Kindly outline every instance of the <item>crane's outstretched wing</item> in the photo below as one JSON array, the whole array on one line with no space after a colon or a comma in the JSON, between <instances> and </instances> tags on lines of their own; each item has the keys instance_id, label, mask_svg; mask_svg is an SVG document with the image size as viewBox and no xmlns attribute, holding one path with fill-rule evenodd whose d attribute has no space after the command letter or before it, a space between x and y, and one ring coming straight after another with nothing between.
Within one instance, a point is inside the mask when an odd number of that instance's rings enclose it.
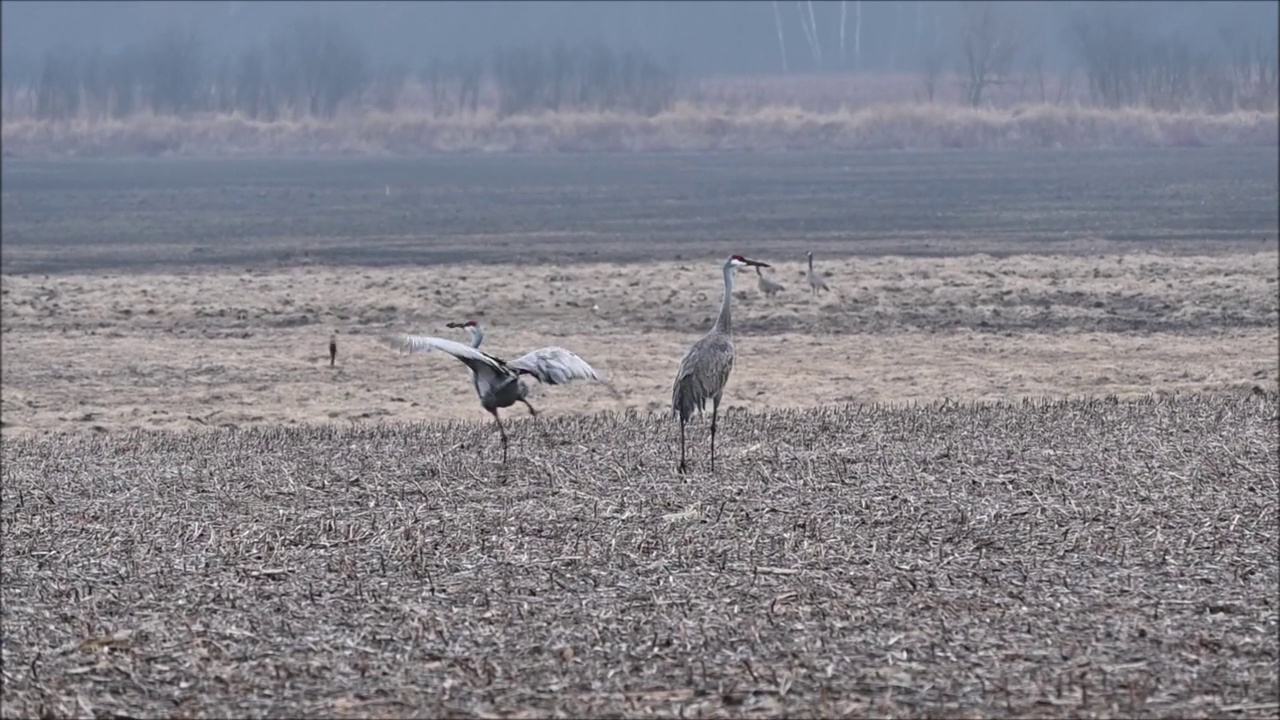
<instances>
[{"instance_id":1,"label":"crane's outstretched wing","mask_svg":"<svg viewBox=\"0 0 1280 720\"><path fill-rule=\"evenodd\" d=\"M509 373L505 369L505 363L500 359L458 342L436 337L401 334L383 335L383 342L398 350L410 352L428 352L436 350L450 354L479 374L482 370L499 375Z\"/></svg>"},{"instance_id":2,"label":"crane's outstretched wing","mask_svg":"<svg viewBox=\"0 0 1280 720\"><path fill-rule=\"evenodd\" d=\"M599 373L580 357L570 351L557 347L547 347L530 352L523 356L507 363L510 368L532 376L542 383L552 385L564 384L576 379L588 379L607 383L606 377Z\"/></svg>"}]
</instances>

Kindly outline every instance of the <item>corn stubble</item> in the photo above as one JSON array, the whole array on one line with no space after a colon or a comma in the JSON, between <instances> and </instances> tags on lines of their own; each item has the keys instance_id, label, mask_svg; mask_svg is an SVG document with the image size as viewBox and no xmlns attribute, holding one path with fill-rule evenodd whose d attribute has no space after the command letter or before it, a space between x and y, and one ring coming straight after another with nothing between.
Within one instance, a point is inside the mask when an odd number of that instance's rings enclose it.
<instances>
[{"instance_id":1,"label":"corn stubble","mask_svg":"<svg viewBox=\"0 0 1280 720\"><path fill-rule=\"evenodd\" d=\"M625 414L519 420L510 425L518 448L504 472L490 428L474 423L331 426L3 438L3 715L262 716L837 716L1275 716L1277 691L1277 393L1253 393L1037 403L725 413L718 476L696 463L686 480L671 471L675 427L668 417ZM691 442L705 441L706 423L691 424Z\"/></svg>"}]
</instances>

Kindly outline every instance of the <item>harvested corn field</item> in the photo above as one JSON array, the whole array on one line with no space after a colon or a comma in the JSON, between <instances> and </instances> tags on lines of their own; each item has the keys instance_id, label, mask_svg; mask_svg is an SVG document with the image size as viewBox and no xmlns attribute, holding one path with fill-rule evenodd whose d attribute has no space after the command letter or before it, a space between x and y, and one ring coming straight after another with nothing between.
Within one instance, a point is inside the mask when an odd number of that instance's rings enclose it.
<instances>
[{"instance_id":1,"label":"harvested corn field","mask_svg":"<svg viewBox=\"0 0 1280 720\"><path fill-rule=\"evenodd\" d=\"M629 413L514 420L510 464L503 469L493 428L477 423L413 423L4 437L4 715L452 717L651 716L1156 717L1273 717L1277 708L1277 394L1257 392L1136 399L731 412L722 417L717 476L705 474L705 422L694 426L694 475L679 480L672 467L673 427L667 418Z\"/></svg>"}]
</instances>

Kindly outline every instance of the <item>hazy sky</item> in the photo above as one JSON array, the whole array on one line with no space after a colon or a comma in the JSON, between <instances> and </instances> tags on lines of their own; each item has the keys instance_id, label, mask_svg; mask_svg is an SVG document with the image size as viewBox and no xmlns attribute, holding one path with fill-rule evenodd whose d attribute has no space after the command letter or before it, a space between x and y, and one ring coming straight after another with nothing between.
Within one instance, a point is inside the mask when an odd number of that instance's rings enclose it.
<instances>
[{"instance_id":1,"label":"hazy sky","mask_svg":"<svg viewBox=\"0 0 1280 720\"><path fill-rule=\"evenodd\" d=\"M418 68L434 57L449 59L465 54L486 55L496 47L561 40L595 39L617 48L643 48L661 59L677 59L684 73L744 73L779 72L782 65L772 2L730 2L562 2L245 2L234 0L187 2L165 0L144 2L1 2L4 62L31 62L58 45L109 51L137 42L170 25L196 29L208 54L221 55L260 40L296 16L315 14L340 20L365 46L375 63L403 62ZM862 2L862 67L914 71L920 68L922 55L935 45L955 50L956 1ZM1205 47L1221 45L1220 28L1275 42L1278 4L1270 2L1146 2L1106 3L1135 12L1157 33L1182 35ZM1073 15L1094 5L1088 2L998 2L1003 10L1017 12L1026 47L1037 49L1052 63L1069 56L1065 26ZM806 71L815 67L800 18L809 5L788 1L778 3L791 70ZM813 2L825 68L838 65L841 2ZM845 2L846 66L853 62L856 3Z\"/></svg>"}]
</instances>

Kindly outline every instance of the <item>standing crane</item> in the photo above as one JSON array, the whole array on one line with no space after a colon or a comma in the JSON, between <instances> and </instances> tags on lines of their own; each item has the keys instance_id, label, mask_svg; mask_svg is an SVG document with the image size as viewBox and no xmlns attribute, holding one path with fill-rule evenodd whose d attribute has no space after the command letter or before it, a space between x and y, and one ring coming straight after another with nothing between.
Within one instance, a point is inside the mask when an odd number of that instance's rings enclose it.
<instances>
[{"instance_id":1,"label":"standing crane","mask_svg":"<svg viewBox=\"0 0 1280 720\"><path fill-rule=\"evenodd\" d=\"M808 266L807 281L811 289L811 293L816 295L820 290L831 291L824 280L816 275L813 266L813 252L807 252Z\"/></svg>"},{"instance_id":2,"label":"standing crane","mask_svg":"<svg viewBox=\"0 0 1280 720\"><path fill-rule=\"evenodd\" d=\"M680 441L681 453L678 471L683 474L687 469L685 435L685 425L694 412L705 412L706 401L711 399L713 407L710 432L710 445L711 469L714 473L716 427L718 416L718 408L734 362L734 347L731 332L731 305L734 270L739 267L750 266L767 268L772 266L762 262L747 259L740 255L731 255L723 266L724 293L720 313L713 328L690 348L682 360L673 386L672 401L673 414L678 415L680 423Z\"/></svg>"},{"instance_id":3,"label":"standing crane","mask_svg":"<svg viewBox=\"0 0 1280 720\"><path fill-rule=\"evenodd\" d=\"M769 278L766 278L762 273L761 269L758 265L755 269L758 279L757 285L760 292L770 297L785 289L785 286Z\"/></svg>"},{"instance_id":4,"label":"standing crane","mask_svg":"<svg viewBox=\"0 0 1280 720\"><path fill-rule=\"evenodd\" d=\"M576 379L588 379L603 383L608 381L579 356L562 348L552 346L534 350L510 362L457 342L437 337L394 334L382 338L385 343L398 350L412 352L442 351L455 357L470 369L474 386L483 408L493 416L499 430L503 449L503 463L507 460L508 439L498 414L498 409L510 407L521 401L535 417L537 412L527 399L529 390L520 377L526 374L547 385L561 385ZM450 327L472 327L473 344L477 346L484 335L472 320L466 324L450 323Z\"/></svg>"}]
</instances>

